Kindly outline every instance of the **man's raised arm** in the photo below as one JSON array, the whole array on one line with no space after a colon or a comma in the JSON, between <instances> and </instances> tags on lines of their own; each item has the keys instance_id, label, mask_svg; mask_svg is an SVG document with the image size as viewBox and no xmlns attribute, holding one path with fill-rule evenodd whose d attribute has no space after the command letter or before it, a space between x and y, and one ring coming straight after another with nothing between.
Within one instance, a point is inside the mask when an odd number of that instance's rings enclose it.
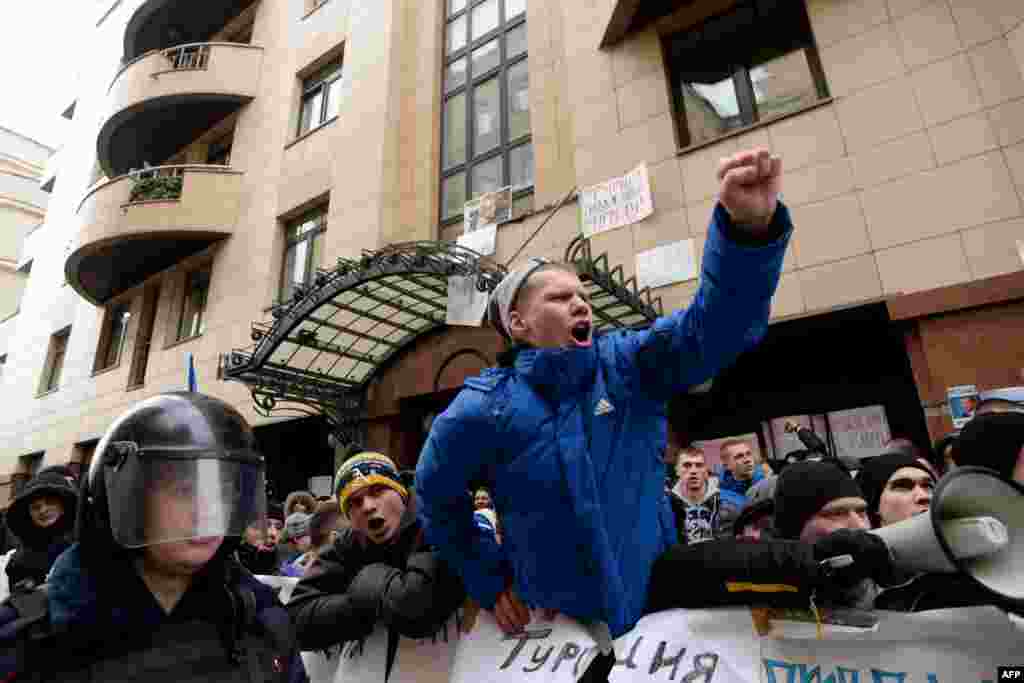
<instances>
[{"instance_id":1,"label":"man's raised arm","mask_svg":"<svg viewBox=\"0 0 1024 683\"><path fill-rule=\"evenodd\" d=\"M782 168L780 159L771 157L766 149L738 154L722 160L718 174L721 183L719 198L712 215L702 261L700 286L692 303L688 308L659 319L647 331L624 337L620 356L624 362L637 368L641 387L652 396L666 400L673 395L706 381L733 362L739 354L760 342L767 328L771 299L777 287L792 227L789 211L778 201Z\"/></svg>"}]
</instances>

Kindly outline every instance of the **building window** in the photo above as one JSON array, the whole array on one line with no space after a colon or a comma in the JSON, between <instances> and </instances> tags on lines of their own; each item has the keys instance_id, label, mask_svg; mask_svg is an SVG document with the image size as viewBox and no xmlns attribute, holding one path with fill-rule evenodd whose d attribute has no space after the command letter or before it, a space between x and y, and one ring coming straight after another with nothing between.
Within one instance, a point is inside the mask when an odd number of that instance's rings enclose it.
<instances>
[{"instance_id":1,"label":"building window","mask_svg":"<svg viewBox=\"0 0 1024 683\"><path fill-rule=\"evenodd\" d=\"M301 135L335 118L339 114L342 95L342 61L339 59L331 62L312 75L303 79L297 135Z\"/></svg>"},{"instance_id":2,"label":"building window","mask_svg":"<svg viewBox=\"0 0 1024 683\"><path fill-rule=\"evenodd\" d=\"M233 142L233 131L232 133L222 137L210 143L207 150L207 157L206 164L215 165L229 166Z\"/></svg>"},{"instance_id":3,"label":"building window","mask_svg":"<svg viewBox=\"0 0 1024 683\"><path fill-rule=\"evenodd\" d=\"M700 144L753 124L799 110L829 96L824 74L814 42L804 0L743 0L731 11L708 19L698 26L665 38L681 147Z\"/></svg>"},{"instance_id":4,"label":"building window","mask_svg":"<svg viewBox=\"0 0 1024 683\"><path fill-rule=\"evenodd\" d=\"M447 0L447 11L443 89L442 134L441 221L451 222L461 219L465 202L487 192L511 185L517 197L532 191L534 179L534 163L531 136L526 30L526 0Z\"/></svg>"},{"instance_id":5,"label":"building window","mask_svg":"<svg viewBox=\"0 0 1024 683\"><path fill-rule=\"evenodd\" d=\"M60 379L68 344L71 328L67 327L51 336L40 389L40 393L46 393L54 391L59 387Z\"/></svg>"},{"instance_id":6,"label":"building window","mask_svg":"<svg viewBox=\"0 0 1024 683\"><path fill-rule=\"evenodd\" d=\"M127 334L128 323L131 316L130 303L121 303L107 309L106 316L101 333L94 366L94 373L119 365Z\"/></svg>"},{"instance_id":7,"label":"building window","mask_svg":"<svg viewBox=\"0 0 1024 683\"><path fill-rule=\"evenodd\" d=\"M210 284L211 274L211 267L207 266L188 273L185 279L185 286L176 339L179 341L201 335L205 328L205 312Z\"/></svg>"},{"instance_id":8,"label":"building window","mask_svg":"<svg viewBox=\"0 0 1024 683\"><path fill-rule=\"evenodd\" d=\"M321 206L286 224L286 241L280 300L287 301L291 299L296 289L311 282L320 264L323 245L323 235L326 230L327 206Z\"/></svg>"}]
</instances>

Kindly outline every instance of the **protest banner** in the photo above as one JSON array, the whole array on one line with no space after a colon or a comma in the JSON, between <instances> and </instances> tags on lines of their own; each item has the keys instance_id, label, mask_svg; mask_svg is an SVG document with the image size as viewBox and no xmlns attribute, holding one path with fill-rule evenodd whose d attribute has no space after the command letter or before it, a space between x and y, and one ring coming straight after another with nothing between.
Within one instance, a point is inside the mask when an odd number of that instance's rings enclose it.
<instances>
[{"instance_id":1,"label":"protest banner","mask_svg":"<svg viewBox=\"0 0 1024 683\"><path fill-rule=\"evenodd\" d=\"M616 661L609 678L612 683L652 683L664 681L698 683L994 683L997 667L1015 663L1013 653L1024 647L1024 633L998 608L982 607L909 614L877 611L871 628L843 626L824 629L824 638L818 639L816 625L793 621L775 625L771 637L759 637L754 629L750 609L672 610L646 616L632 632L615 641ZM488 614L460 644L451 678L452 683L517 680L538 683L570 682L579 680L593 656L593 641L580 626L561 618L548 624L533 622L523 636L504 636Z\"/></svg>"},{"instance_id":2,"label":"protest banner","mask_svg":"<svg viewBox=\"0 0 1024 683\"><path fill-rule=\"evenodd\" d=\"M648 173L646 164L642 164L624 176L614 178L592 186L581 188L579 192L579 210L580 230L584 237L589 238L595 234L623 227L640 221L651 215L654 210Z\"/></svg>"},{"instance_id":3,"label":"protest banner","mask_svg":"<svg viewBox=\"0 0 1024 683\"><path fill-rule=\"evenodd\" d=\"M858 618L827 618L820 628L806 610L753 610L746 608L664 611L644 617L634 629L614 642L616 661L609 678L612 683L654 683L666 681L685 683L996 683L998 667L1019 664L1018 653L1024 652L1024 621L992 606L909 613L858 611ZM521 683L576 683L597 655L596 641L583 626L560 615L549 621L536 614L522 634L505 635L491 613L481 610L468 630L457 613L435 637L417 640L403 638L380 627L364 641L346 643L325 653L301 653L311 683ZM755 625L752 612L766 612L767 629ZM397 638L392 664L388 665L389 638ZM280 577L258 577L272 586L280 583Z\"/></svg>"}]
</instances>

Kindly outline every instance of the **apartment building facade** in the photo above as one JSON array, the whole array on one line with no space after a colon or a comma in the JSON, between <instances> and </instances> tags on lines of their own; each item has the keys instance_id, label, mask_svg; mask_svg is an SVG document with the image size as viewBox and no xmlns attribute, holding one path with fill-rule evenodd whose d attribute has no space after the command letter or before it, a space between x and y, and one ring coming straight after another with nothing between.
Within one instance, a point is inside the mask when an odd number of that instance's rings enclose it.
<instances>
[{"instance_id":1,"label":"apartment building facade","mask_svg":"<svg viewBox=\"0 0 1024 683\"><path fill-rule=\"evenodd\" d=\"M21 261L22 245L35 228L43 222L48 199L46 192L40 189L40 183L46 171L47 163L54 150L44 144L11 130L0 127L0 373L6 360L7 337L18 312L30 265Z\"/></svg>"},{"instance_id":2,"label":"apartment building facade","mask_svg":"<svg viewBox=\"0 0 1024 683\"><path fill-rule=\"evenodd\" d=\"M998 337L1015 328L1024 297L1020 241L1024 233L1024 7L999 0L702 0L688 3L639 0L205 0L121 0L98 9L67 141L15 330L1 390L6 409L0 420L0 470L23 476L30 461L86 463L99 436L130 403L162 391L183 388L189 355L196 365L200 390L227 399L251 419L285 489L330 472L341 423L411 468L429 423L467 376L494 362L502 343L488 328L443 325L445 277L464 271L490 278L532 256L578 259L600 270L592 281L609 296L609 325L619 305L640 315L683 308L696 292L696 278L640 293L630 284L642 252L690 239L699 261L714 200L718 159L743 148L766 145L785 160L784 196L798 226L772 310L773 324L765 346L720 380L720 414L697 430L741 431L743 423L785 414L884 405L891 430L924 439L946 427L939 399L948 384L1017 384L1024 358ZM654 214L639 222L580 241L577 190L627 173L643 163L648 170ZM510 185L513 218L498 226L494 256L478 260L445 244L462 234L465 201ZM306 412L330 418L287 419ZM687 412L684 397L669 415Z\"/></svg>"}]
</instances>

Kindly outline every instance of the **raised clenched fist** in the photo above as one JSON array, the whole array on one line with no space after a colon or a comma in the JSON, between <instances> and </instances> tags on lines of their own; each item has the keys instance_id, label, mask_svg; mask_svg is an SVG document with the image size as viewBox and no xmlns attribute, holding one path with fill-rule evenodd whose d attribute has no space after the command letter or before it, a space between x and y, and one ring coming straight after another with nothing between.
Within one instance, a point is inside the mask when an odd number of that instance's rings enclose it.
<instances>
[{"instance_id":1,"label":"raised clenched fist","mask_svg":"<svg viewBox=\"0 0 1024 683\"><path fill-rule=\"evenodd\" d=\"M739 153L721 160L717 174L720 182L719 200L737 227L756 233L769 225L776 210L781 184L782 163L780 158L772 156L766 148Z\"/></svg>"}]
</instances>

